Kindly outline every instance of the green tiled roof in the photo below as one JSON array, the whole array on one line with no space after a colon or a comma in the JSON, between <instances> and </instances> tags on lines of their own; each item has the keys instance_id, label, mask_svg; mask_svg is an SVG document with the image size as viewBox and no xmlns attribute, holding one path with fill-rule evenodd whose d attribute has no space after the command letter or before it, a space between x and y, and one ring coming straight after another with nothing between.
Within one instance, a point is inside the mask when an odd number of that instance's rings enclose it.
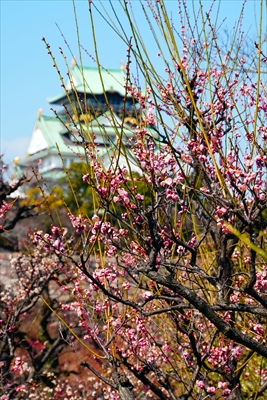
<instances>
[{"instance_id":1,"label":"green tiled roof","mask_svg":"<svg viewBox=\"0 0 267 400\"><path fill-rule=\"evenodd\" d=\"M44 180L53 181L57 181L64 177L66 177L66 174L63 169L61 170L54 170L42 171L42 176Z\"/></svg>"},{"instance_id":2,"label":"green tiled roof","mask_svg":"<svg viewBox=\"0 0 267 400\"><path fill-rule=\"evenodd\" d=\"M100 78L99 71L97 67L83 67L82 69L76 64L70 71L72 78L73 83L76 88L78 92L83 93L92 94L96 95L101 94L105 91L106 92L118 92L121 96L125 96L125 74L124 70L118 69L111 69L107 70L103 68L100 69L103 85ZM59 95L47 99L49 103L55 103L62 99L66 97L66 93L64 92ZM68 90L72 90L69 82L66 86Z\"/></svg>"},{"instance_id":3,"label":"green tiled roof","mask_svg":"<svg viewBox=\"0 0 267 400\"><path fill-rule=\"evenodd\" d=\"M58 117L41 115L36 121L35 128L28 148L28 152L24 158L20 160L20 164L26 166L30 160L33 162L45 158L48 154L52 155L53 154L57 155L59 150L62 157L78 154L84 155L84 148L80 146L78 141L74 139L73 141L63 136L68 133L68 129L64 125ZM130 126L122 124L121 119L114 114L115 121L114 122L109 111L105 113L86 125L82 122L82 130L86 140L90 140L93 133L96 143L103 144L98 150L100 157L106 153L107 149L104 144L110 144L109 140L115 144L116 142L116 137L121 134L122 127L124 138L128 137L129 138L133 135L133 131ZM70 131L76 132L76 129L72 123L67 125Z\"/></svg>"},{"instance_id":4,"label":"green tiled roof","mask_svg":"<svg viewBox=\"0 0 267 400\"><path fill-rule=\"evenodd\" d=\"M35 128L39 129L42 133L43 137L47 144L47 149L53 150L57 151L57 145L61 153L67 154L71 154L73 149L77 148L77 144L69 142L69 146L66 144L62 135L62 134L67 132L67 130L63 123L57 118L53 116L46 116L42 115L37 119ZM34 155L34 151L30 153Z\"/></svg>"},{"instance_id":5,"label":"green tiled roof","mask_svg":"<svg viewBox=\"0 0 267 400\"><path fill-rule=\"evenodd\" d=\"M45 138L49 146L49 148L54 148L56 147L56 143L61 147L63 147L63 140L60 134L65 133L66 129L59 119L55 117L45 116L41 116L37 121L36 123L44 135Z\"/></svg>"},{"instance_id":6,"label":"green tiled roof","mask_svg":"<svg viewBox=\"0 0 267 400\"><path fill-rule=\"evenodd\" d=\"M25 167L30 164L32 165L40 159L45 159L49 154L58 156L58 148L60 152L62 157L66 156L69 157L73 155L74 159L76 154L84 154L84 149L76 143L74 143L69 140L64 140L63 134L67 132L66 128L59 119L53 116L47 116L41 115L36 121L35 127L28 148L28 152L25 157L20 160L19 164ZM39 138L41 141L41 146L38 142Z\"/></svg>"}]
</instances>

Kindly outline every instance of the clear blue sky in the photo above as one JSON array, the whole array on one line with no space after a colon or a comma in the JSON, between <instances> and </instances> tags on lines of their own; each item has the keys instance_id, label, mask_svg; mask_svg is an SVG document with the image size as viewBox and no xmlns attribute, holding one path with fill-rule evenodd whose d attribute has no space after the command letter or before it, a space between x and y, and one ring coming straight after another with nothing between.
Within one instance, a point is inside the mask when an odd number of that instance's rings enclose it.
<instances>
[{"instance_id":1,"label":"clear blue sky","mask_svg":"<svg viewBox=\"0 0 267 400\"><path fill-rule=\"evenodd\" d=\"M52 0L32 0L26 1L0 0L1 8L1 129L0 152L5 154L6 163L11 163L15 156L24 157L34 125L37 112L39 108L43 108L45 114L51 114L50 108L45 99L62 92L57 74L48 55L41 38L45 37L49 43L56 57L61 70L66 71L58 49L59 45L63 48L69 62L72 58L55 23L57 23L64 34L74 54L78 56L76 33L72 1L60 0L56 1ZM107 26L102 20L100 16L96 15L95 23L97 32L100 60L105 67L119 68L121 60L126 60L126 47ZM89 53L94 53L89 19L88 2L84 0L77 0L76 6L79 23L81 42ZM242 0L221 0L220 20L226 19L225 26L232 27L238 18ZM252 26L251 32L255 31L255 8L259 4L259 0L248 0L244 21L244 31L248 30ZM173 15L177 15L177 0L167 0L168 9L173 11ZM94 65L91 59L84 54L83 63L90 66ZM144 28L145 24L143 19L137 10L136 18ZM151 48L148 41L148 47L155 55L157 50L151 42ZM211 4L210 0L203 0L205 6ZM118 1L112 0L113 6L118 7ZM137 0L132 2L135 7L139 6ZM103 2L108 8L108 1ZM98 0L93 0L98 4Z\"/></svg>"}]
</instances>

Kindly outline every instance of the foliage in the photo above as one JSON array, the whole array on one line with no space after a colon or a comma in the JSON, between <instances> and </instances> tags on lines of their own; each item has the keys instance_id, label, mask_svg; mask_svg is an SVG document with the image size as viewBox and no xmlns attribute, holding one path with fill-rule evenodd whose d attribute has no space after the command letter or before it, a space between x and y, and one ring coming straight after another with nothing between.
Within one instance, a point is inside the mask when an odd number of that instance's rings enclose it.
<instances>
[{"instance_id":1,"label":"foliage","mask_svg":"<svg viewBox=\"0 0 267 400\"><path fill-rule=\"evenodd\" d=\"M64 188L64 201L66 205L72 213L84 215L92 217L95 212L94 188L88 184L87 180L82 178L87 175L88 168L87 164L82 162L78 163L72 162L69 169L67 171L66 177L62 178L61 183ZM144 195L144 204L149 206L151 195L146 183L140 175L136 172L132 173L132 178L124 188L129 190L133 190L133 185L136 186L136 190ZM123 212L123 207L117 204L115 208L116 213ZM55 190L59 190L61 189L56 187Z\"/></svg>"},{"instance_id":2,"label":"foliage","mask_svg":"<svg viewBox=\"0 0 267 400\"><path fill-rule=\"evenodd\" d=\"M65 203L72 213L84 214L88 216L92 216L94 212L93 195L93 191L88 185L82 178L86 173L87 167L86 163L82 163L72 162L67 172L66 176L62 178L61 183L64 188L64 199Z\"/></svg>"},{"instance_id":3,"label":"foliage","mask_svg":"<svg viewBox=\"0 0 267 400\"><path fill-rule=\"evenodd\" d=\"M25 203L20 205L19 198L22 193L18 191L26 184L31 180L25 176L21 176L18 180L10 183L5 176L5 174L7 171L8 167L3 161L1 155L0 160L0 247L2 248L11 249L16 247L16 243L14 241L9 232L12 231L18 222L19 221L37 214L35 209L36 205L33 201L30 205L29 202L23 202Z\"/></svg>"},{"instance_id":4,"label":"foliage","mask_svg":"<svg viewBox=\"0 0 267 400\"><path fill-rule=\"evenodd\" d=\"M19 202L21 206L25 206L25 205L38 207L39 211L44 211L48 209L52 210L63 206L62 198L63 194L61 187L53 187L49 193L46 193L45 190L35 186L28 189L25 193L25 198Z\"/></svg>"},{"instance_id":5,"label":"foliage","mask_svg":"<svg viewBox=\"0 0 267 400\"><path fill-rule=\"evenodd\" d=\"M69 346L71 337L84 348L90 357L90 362L77 354L82 366L97 377L91 392L84 393L75 398L143 399L242 399L263 398L267 387L266 343L267 287L266 209L267 205L266 103L267 87L262 68L266 65L261 28L253 53L246 60L241 51L244 40L241 17L225 54L219 49L217 20L213 22L211 10L204 15L202 5L193 20L189 16L186 3L178 2L180 32L173 22L163 1L155 1L142 8L156 41L163 66L163 71L156 71L148 49L131 13L131 6L126 2L120 3L129 21L130 35L119 22L114 28L128 47L125 90L140 106L142 122L126 145L122 128L108 169L99 158L94 140L81 141L85 150L87 168L82 178L83 183L71 182L83 203L82 196L93 196L94 216L75 214L75 206L69 216L80 241L67 238L64 228L53 226L50 235L37 231L32 239L39 252L35 261L24 255L22 266L34 274L33 287L25 280L22 299L9 300L7 293L1 300L7 310L2 333L10 360L3 379L2 390L6 395L16 367L21 375L25 373L15 357L16 341L9 347L9 314L17 318L19 311L10 311L9 301L17 303L11 309L25 311L47 286L52 277L66 297L55 296L54 303L42 294L43 303L65 331L63 338ZM22 393L38 393L43 386L26 370ZM143 187L135 184L131 165L137 165L150 196L150 202L144 202ZM131 65L133 59L146 84L145 94L140 89ZM94 38L94 4L89 2L92 34ZM60 398L55 388L62 388L62 382L55 377L52 396ZM151 125L158 132L157 140L150 134ZM73 396L72 388L67 394L67 385L63 385L64 395ZM261 27L263 2L259 3ZM81 381L81 390L91 390ZM256 58L257 71L250 68ZM84 128L81 124L79 134L83 138ZM16 381L11 390L19 392ZM96 63L100 65L96 43ZM31 359L34 372L36 358ZM32 265L42 265L37 271ZM98 360L98 365L93 365L92 359ZM17 330L18 319L13 323Z\"/></svg>"}]
</instances>

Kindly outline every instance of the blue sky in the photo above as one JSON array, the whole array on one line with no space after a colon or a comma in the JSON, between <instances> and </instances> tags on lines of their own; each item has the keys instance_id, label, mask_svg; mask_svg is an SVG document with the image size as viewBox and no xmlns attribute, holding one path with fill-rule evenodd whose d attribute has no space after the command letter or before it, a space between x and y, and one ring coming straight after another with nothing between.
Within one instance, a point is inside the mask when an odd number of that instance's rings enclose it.
<instances>
[{"instance_id":1,"label":"blue sky","mask_svg":"<svg viewBox=\"0 0 267 400\"><path fill-rule=\"evenodd\" d=\"M66 70L58 49L59 45L63 48L69 63L72 58L56 25L58 24L74 54L78 56L76 32L72 0L67 0L33 0L25 1L1 0L1 129L0 152L5 154L5 159L10 165L15 156L24 157L34 125L37 112L39 108L43 108L45 114L51 114L50 108L45 99L63 92L56 71L41 39L43 36L48 41L62 71ZM101 65L112 68L120 68L120 60L126 60L126 47L103 21L100 16L96 14L95 21ZM90 54L94 53L88 9L88 2L84 0L77 0L76 8L79 24L81 42ZM225 26L232 27L238 18L242 0L221 0L220 20L226 19ZM255 10L258 6L260 0L249 0L246 7L243 27L245 31L250 28L251 35L255 30ZM140 15L140 11L136 11L135 15L146 37L150 51L156 54L157 50L146 34L145 22ZM168 9L177 15L177 1L166 0ZM90 57L84 54L83 63L90 66L94 65ZM140 10L137 0L132 3L136 10ZM115 8L120 5L117 0L111 1ZM210 0L203 0L205 7L210 4ZM108 2L104 0L103 4L108 8ZM123 16L119 13L121 21ZM100 3L95 0L96 4Z\"/></svg>"}]
</instances>

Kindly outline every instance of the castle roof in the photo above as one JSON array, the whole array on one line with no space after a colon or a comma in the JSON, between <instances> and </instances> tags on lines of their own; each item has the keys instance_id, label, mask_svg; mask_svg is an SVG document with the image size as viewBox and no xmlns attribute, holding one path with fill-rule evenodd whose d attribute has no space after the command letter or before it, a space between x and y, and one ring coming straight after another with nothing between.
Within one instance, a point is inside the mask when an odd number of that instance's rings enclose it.
<instances>
[{"instance_id":1,"label":"castle roof","mask_svg":"<svg viewBox=\"0 0 267 400\"><path fill-rule=\"evenodd\" d=\"M77 134L77 126L70 122L64 117L60 119L55 116L51 116L39 115L36 121L30 140L25 158L19 163L25 165L32 161L44 158L48 154L56 154L60 153L62 157L80 154L84 154L84 149L78 142L83 139ZM99 151L99 157L104 154L111 143L116 144L116 138L120 135L120 129L123 128L124 136L130 138L133 134L133 130L125 124L123 124L121 119L117 116L112 117L109 111L88 123L79 123L83 135L86 141L93 141L100 146Z\"/></svg>"},{"instance_id":2,"label":"castle roof","mask_svg":"<svg viewBox=\"0 0 267 400\"><path fill-rule=\"evenodd\" d=\"M117 93L122 96L125 96L125 71L121 69L109 69L109 70L102 68L98 69L98 67L87 67L83 66L82 69L79 65L74 65L70 70L70 75L68 81L66 85L66 89L70 92L75 88L78 93L84 93L94 95L99 95L105 92ZM66 96L65 91L60 94L56 96L47 99L50 104L57 104L61 102Z\"/></svg>"},{"instance_id":3,"label":"castle roof","mask_svg":"<svg viewBox=\"0 0 267 400\"><path fill-rule=\"evenodd\" d=\"M27 151L28 155L30 156L44 150L51 149L57 149L56 144L60 147L61 151L66 152L70 152L69 146L65 142L62 136L66 131L66 129L64 125L59 119L54 116L49 116L41 115L36 121L32 135L29 144Z\"/></svg>"}]
</instances>

